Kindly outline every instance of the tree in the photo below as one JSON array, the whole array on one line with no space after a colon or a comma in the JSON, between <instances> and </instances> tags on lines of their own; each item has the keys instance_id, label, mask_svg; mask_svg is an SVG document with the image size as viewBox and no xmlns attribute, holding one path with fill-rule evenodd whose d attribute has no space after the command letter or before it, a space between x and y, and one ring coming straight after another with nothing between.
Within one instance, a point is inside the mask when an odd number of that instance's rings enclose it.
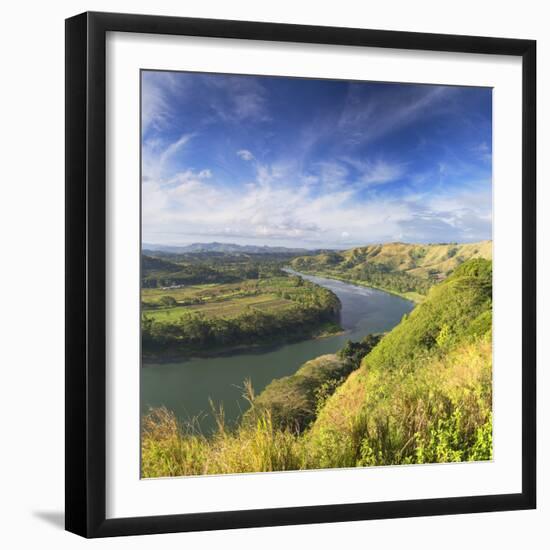
<instances>
[{"instance_id":1,"label":"tree","mask_svg":"<svg viewBox=\"0 0 550 550\"><path fill-rule=\"evenodd\" d=\"M160 298L159 302L163 305L169 307L173 307L178 304L175 298L171 296L165 295Z\"/></svg>"}]
</instances>

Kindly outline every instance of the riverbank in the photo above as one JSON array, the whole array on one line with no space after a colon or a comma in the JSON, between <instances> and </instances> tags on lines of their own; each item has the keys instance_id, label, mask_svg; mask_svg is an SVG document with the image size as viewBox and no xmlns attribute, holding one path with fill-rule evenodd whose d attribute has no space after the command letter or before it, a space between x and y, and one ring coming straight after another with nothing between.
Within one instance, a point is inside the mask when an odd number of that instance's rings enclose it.
<instances>
[{"instance_id":1,"label":"riverbank","mask_svg":"<svg viewBox=\"0 0 550 550\"><path fill-rule=\"evenodd\" d=\"M308 340L316 340L345 334L346 331L338 324L333 322L329 322L320 326L315 330L311 332L297 332L284 338L277 339L249 344L242 344L234 346L216 349L190 349L187 347L183 350L164 350L157 354L150 352L142 352L142 367L147 367L167 363L172 363L180 361L187 361L196 358L206 359L209 358L218 358L232 356L236 354L261 354L278 348L282 346Z\"/></svg>"},{"instance_id":2,"label":"riverbank","mask_svg":"<svg viewBox=\"0 0 550 550\"><path fill-rule=\"evenodd\" d=\"M244 380L250 380L257 395L273 380L292 375L306 362L326 354L333 354L344 347L348 340L358 342L367 335L387 332L400 322L404 315L412 311L414 303L378 289L372 290L365 287L331 279L313 278L312 282L325 287L335 293L342 304L339 321L340 331L323 334L320 330L317 337L243 349L234 349L230 352L211 354L207 357L172 357L166 360L150 357L141 370L141 412L146 415L150 407L164 406L174 412L176 417L183 423L196 417L201 430L206 434L217 428L211 410L209 398L217 405L223 405L225 418L229 424L236 422L249 407L249 403L242 397Z\"/></svg>"},{"instance_id":3,"label":"riverbank","mask_svg":"<svg viewBox=\"0 0 550 550\"><path fill-rule=\"evenodd\" d=\"M282 273L279 277L256 280L247 280L238 284L184 289L188 303L181 305L182 295L159 295L149 289L141 298L147 307L142 314L142 352L145 357L180 356L200 356L258 345L269 345L302 339L309 339L325 332L336 332L341 305L336 295L327 289L305 280Z\"/></svg>"},{"instance_id":4,"label":"riverbank","mask_svg":"<svg viewBox=\"0 0 550 550\"><path fill-rule=\"evenodd\" d=\"M301 274L335 280L363 287L379 290L405 299L415 304L421 304L425 299L427 297L416 292L411 292L403 293L387 288L371 284L364 281L339 276L335 275L331 272L326 272L320 271L310 272L308 271L298 272L290 268L285 268L286 272L294 274L303 275Z\"/></svg>"}]
</instances>

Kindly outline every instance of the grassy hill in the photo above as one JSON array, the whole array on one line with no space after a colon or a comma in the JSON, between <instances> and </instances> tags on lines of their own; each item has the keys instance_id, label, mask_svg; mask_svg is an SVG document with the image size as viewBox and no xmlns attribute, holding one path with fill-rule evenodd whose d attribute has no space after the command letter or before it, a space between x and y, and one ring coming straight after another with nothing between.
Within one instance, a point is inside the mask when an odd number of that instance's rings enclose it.
<instances>
[{"instance_id":1,"label":"grassy hill","mask_svg":"<svg viewBox=\"0 0 550 550\"><path fill-rule=\"evenodd\" d=\"M251 407L245 415L243 421L248 424L256 422L268 413L274 426L279 429L288 429L298 432L303 432L316 417L318 411L322 409L326 400L347 377L353 371L358 368L362 358L374 348L380 339L381 335L369 335L361 342L355 343L348 341L347 345L337 354L327 354L308 361L293 375L274 380L256 397L250 399Z\"/></svg>"},{"instance_id":2,"label":"grassy hill","mask_svg":"<svg viewBox=\"0 0 550 550\"><path fill-rule=\"evenodd\" d=\"M420 244L390 243L361 247L339 252L328 252L313 256L297 257L290 262L292 268L298 271L317 274L376 287L391 291L417 301L421 301L433 284L443 280L459 266L466 261L477 258L492 259L492 241L482 241L477 243L459 244Z\"/></svg>"},{"instance_id":3,"label":"grassy hill","mask_svg":"<svg viewBox=\"0 0 550 550\"><path fill-rule=\"evenodd\" d=\"M143 420L142 467L144 477L180 475L292 470L335 467L485 460L492 458L492 357L491 334L492 306L492 263L480 257L464 262L445 281L435 285L429 292L426 299L375 345L365 350L348 348L339 358L325 356L309 362L292 377L274 383L251 404L259 409L251 422L246 419L232 432L225 428L221 410L217 414L219 432L208 438L187 427L180 426L173 415L164 409L154 411ZM354 357L358 350L361 364L347 376L341 357ZM333 373L337 373L336 381L320 400L315 390L328 380L334 380ZM304 410L310 415L304 423Z\"/></svg>"},{"instance_id":4,"label":"grassy hill","mask_svg":"<svg viewBox=\"0 0 550 550\"><path fill-rule=\"evenodd\" d=\"M363 361L360 369L354 372L327 402L310 432L310 451L319 467L454 461L491 458L491 366L492 273L491 261L476 259L463 264L444 282L433 288L425 301L387 335Z\"/></svg>"}]
</instances>

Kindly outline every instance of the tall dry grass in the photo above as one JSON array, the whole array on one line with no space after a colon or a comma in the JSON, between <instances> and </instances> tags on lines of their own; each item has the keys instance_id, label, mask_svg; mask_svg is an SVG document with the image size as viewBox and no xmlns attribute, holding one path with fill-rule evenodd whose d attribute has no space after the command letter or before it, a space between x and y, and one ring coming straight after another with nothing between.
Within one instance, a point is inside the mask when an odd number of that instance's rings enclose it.
<instances>
[{"instance_id":1,"label":"tall dry grass","mask_svg":"<svg viewBox=\"0 0 550 550\"><path fill-rule=\"evenodd\" d=\"M222 419L218 419L218 430L211 436L207 437L179 423L173 413L164 408L154 409L144 418L142 430L142 476L147 477L156 477L258 472L298 470L306 468L306 457L303 441L291 431L276 429L273 425L269 411L264 412L253 426L240 427L233 431L227 430Z\"/></svg>"}]
</instances>

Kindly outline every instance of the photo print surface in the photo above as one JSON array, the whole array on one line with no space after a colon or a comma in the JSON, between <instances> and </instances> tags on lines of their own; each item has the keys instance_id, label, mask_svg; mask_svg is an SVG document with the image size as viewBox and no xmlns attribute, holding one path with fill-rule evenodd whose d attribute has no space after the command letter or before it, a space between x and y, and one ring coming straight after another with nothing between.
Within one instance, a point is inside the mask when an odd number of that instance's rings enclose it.
<instances>
[{"instance_id":1,"label":"photo print surface","mask_svg":"<svg viewBox=\"0 0 550 550\"><path fill-rule=\"evenodd\" d=\"M141 77L141 348L141 473L144 478L478 461L492 460L492 88L142 70Z\"/></svg>"}]
</instances>

